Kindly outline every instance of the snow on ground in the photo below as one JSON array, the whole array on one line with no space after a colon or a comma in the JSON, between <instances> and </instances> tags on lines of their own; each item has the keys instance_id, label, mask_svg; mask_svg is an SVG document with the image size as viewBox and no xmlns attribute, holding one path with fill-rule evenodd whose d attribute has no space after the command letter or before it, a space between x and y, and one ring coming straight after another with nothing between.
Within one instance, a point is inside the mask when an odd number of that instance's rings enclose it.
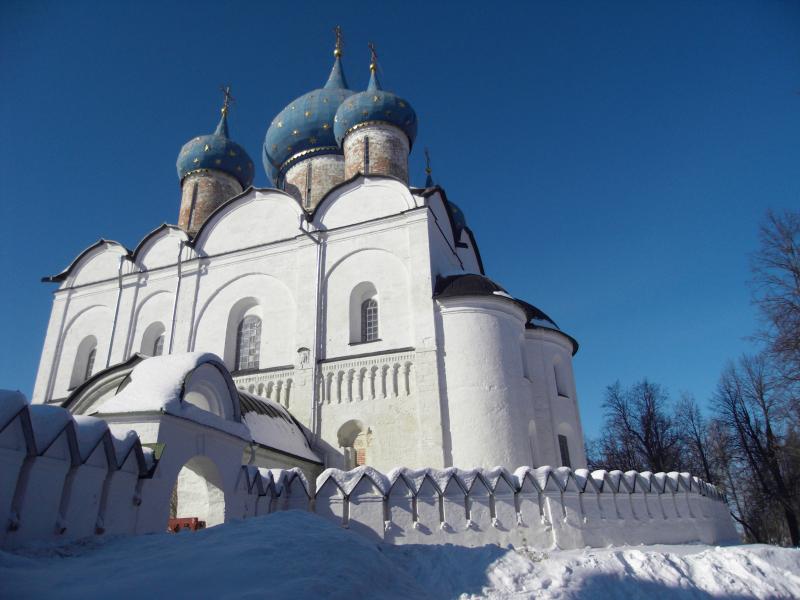
<instances>
[{"instance_id":1,"label":"snow on ground","mask_svg":"<svg viewBox=\"0 0 800 600\"><path fill-rule=\"evenodd\" d=\"M0 552L0 598L115 598L260 598L300 600L316 598L426 599L473 598L517 599L532 598L645 599L672 598L800 598L800 551L760 545L716 548L702 545L636 547L563 551L512 550L489 546L473 549L451 546L389 546L377 544L308 512L288 511L211 528L202 532L93 539L63 547L41 546L14 554Z\"/></svg>"}]
</instances>

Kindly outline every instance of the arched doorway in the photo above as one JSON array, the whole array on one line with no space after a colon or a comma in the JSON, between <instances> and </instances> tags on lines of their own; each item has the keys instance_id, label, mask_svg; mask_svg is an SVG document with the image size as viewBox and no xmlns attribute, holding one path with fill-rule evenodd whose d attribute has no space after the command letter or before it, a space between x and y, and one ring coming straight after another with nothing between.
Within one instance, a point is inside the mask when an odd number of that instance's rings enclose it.
<instances>
[{"instance_id":1,"label":"arched doorway","mask_svg":"<svg viewBox=\"0 0 800 600\"><path fill-rule=\"evenodd\" d=\"M225 500L222 481L217 467L212 460L204 456L195 456L184 464L177 476L170 503L170 529L174 531L179 529L186 528L192 529L210 527L224 523L225 519Z\"/></svg>"}]
</instances>

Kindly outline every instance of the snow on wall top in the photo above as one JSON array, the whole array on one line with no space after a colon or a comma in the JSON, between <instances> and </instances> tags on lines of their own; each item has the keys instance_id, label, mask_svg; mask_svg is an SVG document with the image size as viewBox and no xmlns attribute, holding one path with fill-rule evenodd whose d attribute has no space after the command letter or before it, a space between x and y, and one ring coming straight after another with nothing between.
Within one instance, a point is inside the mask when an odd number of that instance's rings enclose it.
<instances>
[{"instance_id":1,"label":"snow on wall top","mask_svg":"<svg viewBox=\"0 0 800 600\"><path fill-rule=\"evenodd\" d=\"M28 404L24 395L18 391L0 389L0 430Z\"/></svg>"}]
</instances>

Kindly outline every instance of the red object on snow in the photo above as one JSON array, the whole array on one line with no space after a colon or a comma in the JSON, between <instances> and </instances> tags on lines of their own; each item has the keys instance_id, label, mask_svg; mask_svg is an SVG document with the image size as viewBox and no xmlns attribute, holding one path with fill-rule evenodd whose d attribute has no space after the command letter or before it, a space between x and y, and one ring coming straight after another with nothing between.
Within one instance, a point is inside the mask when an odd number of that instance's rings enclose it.
<instances>
[{"instance_id":1,"label":"red object on snow","mask_svg":"<svg viewBox=\"0 0 800 600\"><path fill-rule=\"evenodd\" d=\"M205 521L201 521L196 517L190 517L188 518L170 518L168 522L168 532L176 533L186 529L193 531L197 531L206 527Z\"/></svg>"}]
</instances>

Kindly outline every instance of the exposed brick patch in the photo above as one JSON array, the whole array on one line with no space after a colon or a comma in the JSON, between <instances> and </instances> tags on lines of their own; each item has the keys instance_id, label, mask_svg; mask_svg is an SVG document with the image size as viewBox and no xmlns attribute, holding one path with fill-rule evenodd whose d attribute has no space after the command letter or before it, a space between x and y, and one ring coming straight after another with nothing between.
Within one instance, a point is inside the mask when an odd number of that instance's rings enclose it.
<instances>
[{"instance_id":1,"label":"exposed brick patch","mask_svg":"<svg viewBox=\"0 0 800 600\"><path fill-rule=\"evenodd\" d=\"M309 211L313 210L329 190L344 180L344 156L335 154L328 154L305 159L290 167L285 176L285 191L297 199L303 208ZM311 173L309 179L309 168Z\"/></svg>"},{"instance_id":2,"label":"exposed brick patch","mask_svg":"<svg viewBox=\"0 0 800 600\"><path fill-rule=\"evenodd\" d=\"M408 182L408 157L410 149L408 137L399 128L386 124L376 124L357 129L349 134L344 141L345 167L345 178L348 179L358 173L389 175L399 178L404 182ZM370 139L368 145L364 142L366 138Z\"/></svg>"},{"instance_id":3,"label":"exposed brick patch","mask_svg":"<svg viewBox=\"0 0 800 600\"><path fill-rule=\"evenodd\" d=\"M182 183L182 193L179 217L179 226L192 235L196 233L211 213L222 204L234 196L242 192L242 187L234 177L219 171L213 170L209 171L201 171L189 174Z\"/></svg>"}]
</instances>

